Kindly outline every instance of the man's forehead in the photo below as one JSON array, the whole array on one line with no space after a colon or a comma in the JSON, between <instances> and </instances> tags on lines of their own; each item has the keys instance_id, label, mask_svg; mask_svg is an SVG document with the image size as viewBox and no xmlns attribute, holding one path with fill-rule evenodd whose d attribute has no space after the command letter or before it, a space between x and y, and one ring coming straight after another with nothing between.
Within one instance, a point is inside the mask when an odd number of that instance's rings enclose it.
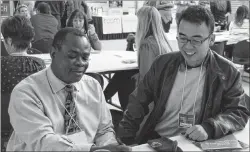
<instances>
[{"instance_id":1,"label":"man's forehead","mask_svg":"<svg viewBox=\"0 0 250 152\"><path fill-rule=\"evenodd\" d=\"M76 43L83 43L83 46L86 47L90 47L90 44L88 40L85 36L80 36L69 33L66 37L65 39L65 43L73 45L76 45Z\"/></svg>"}]
</instances>

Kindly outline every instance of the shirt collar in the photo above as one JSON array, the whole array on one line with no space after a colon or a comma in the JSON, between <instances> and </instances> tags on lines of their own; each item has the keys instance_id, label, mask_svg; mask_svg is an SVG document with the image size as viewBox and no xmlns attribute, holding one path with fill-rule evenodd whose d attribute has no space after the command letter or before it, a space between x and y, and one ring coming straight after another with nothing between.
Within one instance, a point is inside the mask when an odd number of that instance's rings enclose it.
<instances>
[{"instance_id":1,"label":"shirt collar","mask_svg":"<svg viewBox=\"0 0 250 152\"><path fill-rule=\"evenodd\" d=\"M64 89L67 84L55 76L51 68L51 66L50 66L47 71L47 77L48 81L53 93L54 94L63 89ZM70 84L73 85L74 85L77 91L79 91L79 86L78 82L74 83Z\"/></svg>"}]
</instances>

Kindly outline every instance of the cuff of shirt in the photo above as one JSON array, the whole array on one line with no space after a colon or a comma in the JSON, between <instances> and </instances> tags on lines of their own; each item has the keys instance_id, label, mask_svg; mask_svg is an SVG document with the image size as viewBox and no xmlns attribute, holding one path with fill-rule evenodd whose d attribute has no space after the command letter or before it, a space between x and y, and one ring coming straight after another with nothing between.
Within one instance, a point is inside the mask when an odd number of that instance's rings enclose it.
<instances>
[{"instance_id":1,"label":"cuff of shirt","mask_svg":"<svg viewBox=\"0 0 250 152\"><path fill-rule=\"evenodd\" d=\"M214 130L213 126L209 123L207 122L202 123L201 125L207 133L208 135L208 139L209 139L213 138Z\"/></svg>"},{"instance_id":2,"label":"cuff of shirt","mask_svg":"<svg viewBox=\"0 0 250 152\"><path fill-rule=\"evenodd\" d=\"M72 150L73 151L90 151L91 147L95 144L74 144Z\"/></svg>"}]
</instances>

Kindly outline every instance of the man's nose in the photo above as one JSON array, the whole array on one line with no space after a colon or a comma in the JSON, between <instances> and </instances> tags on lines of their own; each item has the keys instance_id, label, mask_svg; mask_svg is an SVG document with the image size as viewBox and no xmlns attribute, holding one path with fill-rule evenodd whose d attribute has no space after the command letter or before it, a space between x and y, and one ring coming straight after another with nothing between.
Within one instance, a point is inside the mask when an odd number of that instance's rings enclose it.
<instances>
[{"instance_id":1,"label":"man's nose","mask_svg":"<svg viewBox=\"0 0 250 152\"><path fill-rule=\"evenodd\" d=\"M191 41L189 41L183 46L188 49L193 49L194 47L191 43Z\"/></svg>"},{"instance_id":2,"label":"man's nose","mask_svg":"<svg viewBox=\"0 0 250 152\"><path fill-rule=\"evenodd\" d=\"M84 66L87 62L83 59L81 58L83 57L78 57L77 60L76 64L79 66Z\"/></svg>"}]
</instances>

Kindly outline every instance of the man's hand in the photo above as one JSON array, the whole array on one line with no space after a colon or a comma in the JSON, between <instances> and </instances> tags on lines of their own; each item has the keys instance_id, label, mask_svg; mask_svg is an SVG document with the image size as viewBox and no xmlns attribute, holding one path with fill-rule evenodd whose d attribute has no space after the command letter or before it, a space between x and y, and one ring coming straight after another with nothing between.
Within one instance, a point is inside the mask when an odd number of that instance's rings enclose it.
<instances>
[{"instance_id":1,"label":"man's hand","mask_svg":"<svg viewBox=\"0 0 250 152\"><path fill-rule=\"evenodd\" d=\"M102 150L100 149L105 150L103 149L108 150L112 152L131 152L132 150L132 148L128 146L124 145L114 144L108 144L110 145L102 146L92 146L90 150L92 152L96 151L97 150Z\"/></svg>"},{"instance_id":2,"label":"man's hand","mask_svg":"<svg viewBox=\"0 0 250 152\"><path fill-rule=\"evenodd\" d=\"M193 126L186 131L185 136L192 140L197 141L203 141L208 139L208 135L207 133L201 125L196 125L194 126Z\"/></svg>"}]
</instances>

